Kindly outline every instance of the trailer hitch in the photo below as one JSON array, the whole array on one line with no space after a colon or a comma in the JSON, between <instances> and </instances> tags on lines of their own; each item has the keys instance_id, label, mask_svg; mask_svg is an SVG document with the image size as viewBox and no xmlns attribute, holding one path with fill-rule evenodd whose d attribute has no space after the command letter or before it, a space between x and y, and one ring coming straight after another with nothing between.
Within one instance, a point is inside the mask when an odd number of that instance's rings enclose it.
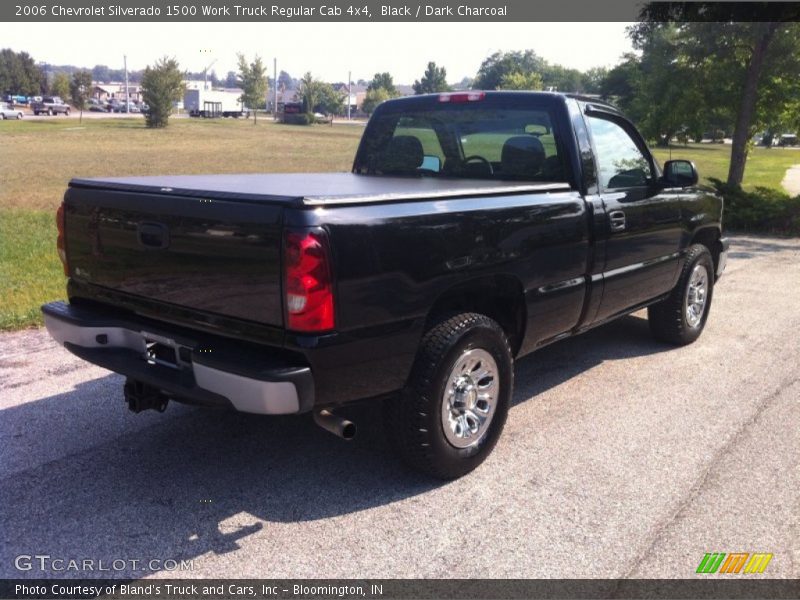
<instances>
[{"instance_id":1,"label":"trailer hitch","mask_svg":"<svg viewBox=\"0 0 800 600\"><path fill-rule=\"evenodd\" d=\"M124 396L130 410L135 413L139 413L145 410L152 409L161 412L165 411L170 398L157 388L136 380L131 379L127 379L124 385Z\"/></svg>"}]
</instances>

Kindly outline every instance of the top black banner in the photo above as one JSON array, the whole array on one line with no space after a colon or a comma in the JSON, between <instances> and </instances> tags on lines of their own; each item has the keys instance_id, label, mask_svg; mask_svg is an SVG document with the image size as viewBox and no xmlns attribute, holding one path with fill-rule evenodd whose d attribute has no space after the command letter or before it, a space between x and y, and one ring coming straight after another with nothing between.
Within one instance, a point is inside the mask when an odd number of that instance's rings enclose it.
<instances>
[{"instance_id":1,"label":"top black banner","mask_svg":"<svg viewBox=\"0 0 800 600\"><path fill-rule=\"evenodd\" d=\"M632 22L644 17L654 21L800 21L800 2L644 2L640 0L538 0L409 0L235 0L231 1L213 0L3 0L0 4L0 22L292 22L539 22L577 21L592 22Z\"/></svg>"}]
</instances>

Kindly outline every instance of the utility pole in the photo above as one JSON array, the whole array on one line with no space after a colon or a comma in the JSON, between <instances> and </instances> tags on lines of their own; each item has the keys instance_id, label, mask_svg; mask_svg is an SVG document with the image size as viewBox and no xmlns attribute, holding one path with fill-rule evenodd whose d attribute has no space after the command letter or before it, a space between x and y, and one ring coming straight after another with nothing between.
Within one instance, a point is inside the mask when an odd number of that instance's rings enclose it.
<instances>
[{"instance_id":1,"label":"utility pole","mask_svg":"<svg viewBox=\"0 0 800 600\"><path fill-rule=\"evenodd\" d=\"M129 82L127 66L127 57L125 54L124 57L125 83L125 112L129 114Z\"/></svg>"},{"instance_id":2,"label":"utility pole","mask_svg":"<svg viewBox=\"0 0 800 600\"><path fill-rule=\"evenodd\" d=\"M348 89L347 112L347 116L348 122L351 118L351 103L352 99L351 88L352 78L351 71L348 71Z\"/></svg>"},{"instance_id":3,"label":"utility pole","mask_svg":"<svg viewBox=\"0 0 800 600\"><path fill-rule=\"evenodd\" d=\"M273 120L277 122L278 91L278 84L277 63L277 59L275 56L274 61L274 95L273 116Z\"/></svg>"},{"instance_id":4,"label":"utility pole","mask_svg":"<svg viewBox=\"0 0 800 600\"><path fill-rule=\"evenodd\" d=\"M217 59L214 59L211 63L204 68L204 86L203 91L207 91L208 89L208 71L217 61Z\"/></svg>"}]
</instances>

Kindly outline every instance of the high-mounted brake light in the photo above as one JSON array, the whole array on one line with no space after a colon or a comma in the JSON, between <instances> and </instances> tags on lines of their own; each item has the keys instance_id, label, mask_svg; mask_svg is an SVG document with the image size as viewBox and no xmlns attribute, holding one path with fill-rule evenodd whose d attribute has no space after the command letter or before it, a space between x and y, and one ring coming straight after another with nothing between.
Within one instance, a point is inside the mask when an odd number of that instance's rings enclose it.
<instances>
[{"instance_id":1,"label":"high-mounted brake light","mask_svg":"<svg viewBox=\"0 0 800 600\"><path fill-rule=\"evenodd\" d=\"M332 330L335 326L334 309L334 299L330 247L326 233L321 230L288 231L285 236L284 249L284 289L288 329L301 332L320 332Z\"/></svg>"},{"instance_id":2,"label":"high-mounted brake light","mask_svg":"<svg viewBox=\"0 0 800 600\"><path fill-rule=\"evenodd\" d=\"M439 102L446 103L462 103L467 102L480 101L485 98L485 92L458 92L454 93L444 93L439 95Z\"/></svg>"},{"instance_id":3,"label":"high-mounted brake light","mask_svg":"<svg viewBox=\"0 0 800 600\"><path fill-rule=\"evenodd\" d=\"M68 276L69 274L69 269L67 260L65 240L65 208L63 202L56 211L57 237L56 244L59 257L62 263L64 274Z\"/></svg>"}]
</instances>

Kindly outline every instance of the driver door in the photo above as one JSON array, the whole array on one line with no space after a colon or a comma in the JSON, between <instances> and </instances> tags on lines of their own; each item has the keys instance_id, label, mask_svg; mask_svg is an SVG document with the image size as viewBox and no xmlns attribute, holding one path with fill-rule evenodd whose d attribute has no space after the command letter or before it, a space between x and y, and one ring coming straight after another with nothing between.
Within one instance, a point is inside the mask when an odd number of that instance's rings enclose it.
<instances>
[{"instance_id":1,"label":"driver door","mask_svg":"<svg viewBox=\"0 0 800 600\"><path fill-rule=\"evenodd\" d=\"M595 321L601 321L643 303L667 292L674 286L678 271L680 243L682 234L680 200L675 191L665 190L658 185L659 172L644 142L632 124L618 115L593 110L587 111L586 116L596 157L601 201L605 214L605 230L598 232L598 237L606 240L603 273L604 290Z\"/></svg>"}]
</instances>

